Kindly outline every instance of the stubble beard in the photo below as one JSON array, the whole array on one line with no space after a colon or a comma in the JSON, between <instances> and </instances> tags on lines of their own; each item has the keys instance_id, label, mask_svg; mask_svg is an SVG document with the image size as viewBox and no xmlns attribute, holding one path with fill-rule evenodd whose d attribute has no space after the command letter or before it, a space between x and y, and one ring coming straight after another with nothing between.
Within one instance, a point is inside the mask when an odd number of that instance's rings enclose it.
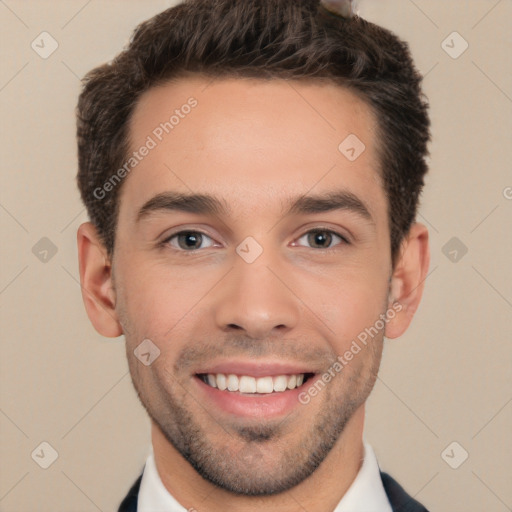
<instances>
[{"instance_id":1,"label":"stubble beard","mask_svg":"<svg viewBox=\"0 0 512 512\"><path fill-rule=\"evenodd\" d=\"M254 496L267 496L285 492L307 479L325 459L334 447L354 413L366 400L373 388L379 368L382 350L382 339L375 338L367 349L371 352L363 369L357 374L344 375L345 367L310 403L323 399L321 408L316 413L309 428L292 417L279 421L260 420L249 423L235 422L224 425L217 424L179 384L162 386L163 379L157 379L150 385L145 386L136 369L132 369L133 357L129 357L132 381L142 405L168 441L195 470L202 477L216 486L235 495ZM190 403L203 413L208 425L201 422L186 406L187 396ZM145 392L146 388L152 390L153 399ZM302 429L301 435L296 434L297 429ZM373 348L373 343L377 343L378 349Z\"/></svg>"}]
</instances>

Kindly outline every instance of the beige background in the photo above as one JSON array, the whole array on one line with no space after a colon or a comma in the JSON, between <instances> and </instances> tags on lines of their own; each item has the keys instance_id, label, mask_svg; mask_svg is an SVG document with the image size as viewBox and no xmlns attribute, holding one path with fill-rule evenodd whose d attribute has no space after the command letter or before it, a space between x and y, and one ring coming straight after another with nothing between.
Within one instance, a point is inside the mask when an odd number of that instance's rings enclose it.
<instances>
[{"instance_id":1,"label":"beige background","mask_svg":"<svg viewBox=\"0 0 512 512\"><path fill-rule=\"evenodd\" d=\"M74 110L80 86L79 78L93 67L113 57L127 41L134 25L173 4L168 1L26 1L0 0L1 38L0 102L2 125L0 204L1 247L0 310L1 320L0 509L5 512L63 511L114 511L142 468L149 445L149 423L130 383L122 338L111 340L100 337L89 323L82 304L78 282L75 230L86 217L75 186L76 163ZM512 219L511 127L512 87L510 68L512 5L511 0L360 0L361 15L390 29L409 41L419 69L426 74L425 89L432 105L433 135L431 171L423 199L420 219L430 227L432 261L423 302L410 330L401 339L387 342L380 378L368 404L366 438L373 444L381 466L432 511L497 512L512 510L510 463L512 459L511 417ZM42 31L48 31L59 44L57 51L43 60L30 46ZM470 44L468 50L455 60L442 49L442 42L455 30ZM58 452L58 459L45 471L30 456L44 440ZM442 249L452 237L457 237L469 250L458 262L452 262ZM31 249L45 236L57 247L57 253L42 262ZM466 449L470 457L457 469L452 469L440 455L454 441L460 444L444 458L455 464ZM457 51L462 41L451 37L447 43Z\"/></svg>"}]
</instances>

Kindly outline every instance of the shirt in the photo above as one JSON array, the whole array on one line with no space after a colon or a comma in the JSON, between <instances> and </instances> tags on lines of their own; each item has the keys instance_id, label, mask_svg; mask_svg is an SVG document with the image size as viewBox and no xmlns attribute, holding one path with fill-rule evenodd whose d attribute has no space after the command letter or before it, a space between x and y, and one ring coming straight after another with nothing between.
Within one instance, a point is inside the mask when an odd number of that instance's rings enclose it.
<instances>
[{"instance_id":1,"label":"shirt","mask_svg":"<svg viewBox=\"0 0 512 512\"><path fill-rule=\"evenodd\" d=\"M356 477L336 507L334 512L393 512L383 486L376 457L371 446L364 441L364 457L362 465ZM137 504L139 512L188 512L170 493L163 484L156 467L153 453L151 450L144 467Z\"/></svg>"}]
</instances>

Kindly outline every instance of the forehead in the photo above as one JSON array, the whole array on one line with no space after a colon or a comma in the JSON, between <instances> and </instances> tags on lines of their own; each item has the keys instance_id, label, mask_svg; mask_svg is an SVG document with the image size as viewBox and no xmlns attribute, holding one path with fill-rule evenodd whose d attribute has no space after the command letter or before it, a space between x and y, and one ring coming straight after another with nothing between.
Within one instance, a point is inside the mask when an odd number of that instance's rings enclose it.
<instances>
[{"instance_id":1,"label":"forehead","mask_svg":"<svg viewBox=\"0 0 512 512\"><path fill-rule=\"evenodd\" d=\"M312 190L319 192L342 186L354 193L365 193L372 202L384 200L379 177L376 149L376 120L367 104L350 91L332 83L230 78L215 79L193 76L150 89L139 100L130 121L130 142L132 151L137 151L145 146L150 148L131 171L121 194L121 210L128 206L134 209L158 193L169 190L217 195L242 208L264 208L270 201L282 203L284 198L300 195Z\"/></svg>"}]
</instances>

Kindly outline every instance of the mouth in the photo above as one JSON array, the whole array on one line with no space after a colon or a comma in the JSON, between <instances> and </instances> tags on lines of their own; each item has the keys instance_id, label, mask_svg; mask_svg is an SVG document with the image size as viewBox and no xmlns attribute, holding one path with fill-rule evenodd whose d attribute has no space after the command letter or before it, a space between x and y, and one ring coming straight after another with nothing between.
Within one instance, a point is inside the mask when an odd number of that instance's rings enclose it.
<instances>
[{"instance_id":1,"label":"mouth","mask_svg":"<svg viewBox=\"0 0 512 512\"><path fill-rule=\"evenodd\" d=\"M279 417L288 417L293 411L295 419L306 412L300 398L305 388L322 376L308 364L271 360L238 360L232 359L212 361L207 367L197 368L193 376L194 386L205 409L218 418L227 414L230 418L244 421L252 419L267 420Z\"/></svg>"},{"instance_id":2,"label":"mouth","mask_svg":"<svg viewBox=\"0 0 512 512\"><path fill-rule=\"evenodd\" d=\"M307 373L287 374L258 377L247 375L242 375L219 373L200 373L195 376L209 387L241 395L254 395L252 396L279 394L288 391L294 390L302 386L316 374L312 373Z\"/></svg>"}]
</instances>

